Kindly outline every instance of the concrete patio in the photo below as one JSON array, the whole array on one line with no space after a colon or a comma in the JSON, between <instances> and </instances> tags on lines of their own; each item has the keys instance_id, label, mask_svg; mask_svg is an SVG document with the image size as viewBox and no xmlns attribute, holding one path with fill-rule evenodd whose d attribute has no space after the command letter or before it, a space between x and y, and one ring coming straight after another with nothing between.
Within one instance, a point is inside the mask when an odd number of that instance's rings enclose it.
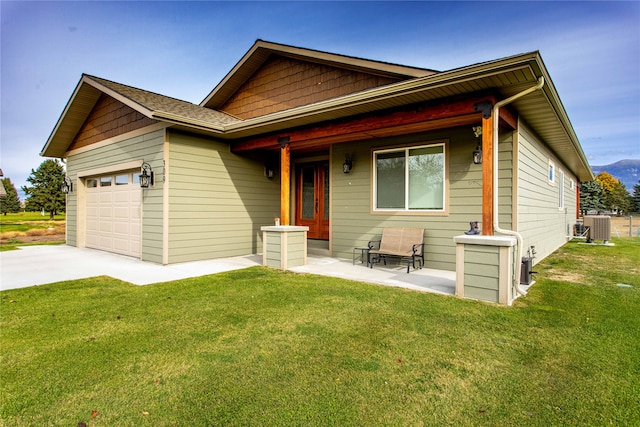
<instances>
[{"instance_id":1,"label":"concrete patio","mask_svg":"<svg viewBox=\"0 0 640 427\"><path fill-rule=\"evenodd\" d=\"M262 255L258 254L212 260L174 264L165 266L107 252L63 245L48 246L26 246L14 251L0 252L0 290L6 290L105 275L137 285L142 285L177 280L262 265ZM359 262L352 264L352 260L339 259L317 254L309 254L307 265L291 268L292 272L323 275L377 284L450 295L455 295L455 272L429 269L413 270L407 275L405 265L377 265L372 269Z\"/></svg>"},{"instance_id":2,"label":"concrete patio","mask_svg":"<svg viewBox=\"0 0 640 427\"><path fill-rule=\"evenodd\" d=\"M426 291L449 295L455 295L455 271L436 270L427 268L412 270L407 274L406 269L406 263L382 265L376 264L372 269L357 261L353 265L352 260L340 259L311 254L308 258L307 265L291 268L290 271L336 277L375 284L405 288L420 291Z\"/></svg>"}]
</instances>

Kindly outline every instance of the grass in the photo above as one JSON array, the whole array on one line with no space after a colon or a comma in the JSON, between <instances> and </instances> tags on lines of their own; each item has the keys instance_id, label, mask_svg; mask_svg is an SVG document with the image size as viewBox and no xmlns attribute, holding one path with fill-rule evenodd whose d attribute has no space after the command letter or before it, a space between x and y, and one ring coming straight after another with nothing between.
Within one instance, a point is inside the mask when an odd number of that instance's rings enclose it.
<instances>
[{"instance_id":1,"label":"grass","mask_svg":"<svg viewBox=\"0 0 640 427\"><path fill-rule=\"evenodd\" d=\"M260 267L162 284L138 287L106 277L0 292L1 336L0 419L5 426L76 425L82 422L89 426L293 425L562 426L640 425L640 239L615 240L616 247L588 246L572 242L537 266L537 284L511 307L321 277L280 272Z\"/></svg>"},{"instance_id":2,"label":"grass","mask_svg":"<svg viewBox=\"0 0 640 427\"><path fill-rule=\"evenodd\" d=\"M19 213L9 213L5 215L0 215L0 251L5 251L14 250L19 246L27 246L34 243L25 243L22 241L24 237L61 235L60 241L50 242L39 242L34 244L60 244L64 243L65 226L65 214L56 215L53 221L48 220L48 213L44 217L38 212L23 212Z\"/></svg>"},{"instance_id":3,"label":"grass","mask_svg":"<svg viewBox=\"0 0 640 427\"><path fill-rule=\"evenodd\" d=\"M19 222L44 221L48 221L49 217L49 213L45 213L43 217L40 212L20 212L18 213L9 213L0 215L0 226L8 223ZM65 221L65 213L54 215L54 221Z\"/></svg>"}]
</instances>

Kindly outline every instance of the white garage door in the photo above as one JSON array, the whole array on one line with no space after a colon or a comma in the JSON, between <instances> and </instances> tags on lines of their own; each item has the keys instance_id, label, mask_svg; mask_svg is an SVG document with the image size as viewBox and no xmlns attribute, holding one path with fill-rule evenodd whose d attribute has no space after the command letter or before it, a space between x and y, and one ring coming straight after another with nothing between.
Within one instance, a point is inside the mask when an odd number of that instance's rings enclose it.
<instances>
[{"instance_id":1,"label":"white garage door","mask_svg":"<svg viewBox=\"0 0 640 427\"><path fill-rule=\"evenodd\" d=\"M139 170L86 179L87 194L86 219L86 246L111 252L138 257L141 255L141 190L138 178Z\"/></svg>"}]
</instances>

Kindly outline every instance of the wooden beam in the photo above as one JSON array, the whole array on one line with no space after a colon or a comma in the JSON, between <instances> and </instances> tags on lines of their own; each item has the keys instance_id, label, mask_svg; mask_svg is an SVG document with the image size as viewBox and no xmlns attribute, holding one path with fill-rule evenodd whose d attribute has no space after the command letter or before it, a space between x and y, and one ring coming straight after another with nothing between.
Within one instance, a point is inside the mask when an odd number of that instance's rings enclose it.
<instances>
[{"instance_id":1,"label":"wooden beam","mask_svg":"<svg viewBox=\"0 0 640 427\"><path fill-rule=\"evenodd\" d=\"M280 173L281 179L281 210L280 225L290 225L290 216L291 196L290 185L291 181L290 170L290 143L286 143L281 145L281 169Z\"/></svg>"},{"instance_id":2,"label":"wooden beam","mask_svg":"<svg viewBox=\"0 0 640 427\"><path fill-rule=\"evenodd\" d=\"M482 202L482 234L486 236L494 236L493 226L494 220L493 202L494 192L494 173L498 173L493 168L494 157L493 136L493 120L497 118L491 117L482 119Z\"/></svg>"},{"instance_id":3,"label":"wooden beam","mask_svg":"<svg viewBox=\"0 0 640 427\"><path fill-rule=\"evenodd\" d=\"M427 128L427 123L432 122L438 123L438 126L447 126L450 119L454 126L462 117L466 125L469 120L478 120L478 113L474 108L475 104L485 101L495 102L495 98L491 97L480 98L427 106L414 109L398 111L382 115L372 115L346 121L323 124L303 129L285 131L295 149L299 143L313 141L317 144L329 144L363 139L370 135L374 138L377 131L383 132L388 129L393 129L399 131L406 129L407 133L420 131L421 127ZM279 137L284 135L277 135L262 136L232 143L232 151L236 152L259 149L275 149Z\"/></svg>"},{"instance_id":4,"label":"wooden beam","mask_svg":"<svg viewBox=\"0 0 640 427\"><path fill-rule=\"evenodd\" d=\"M517 129L517 117L507 106L503 106L503 107L499 109L500 125L508 127L512 130Z\"/></svg>"}]
</instances>

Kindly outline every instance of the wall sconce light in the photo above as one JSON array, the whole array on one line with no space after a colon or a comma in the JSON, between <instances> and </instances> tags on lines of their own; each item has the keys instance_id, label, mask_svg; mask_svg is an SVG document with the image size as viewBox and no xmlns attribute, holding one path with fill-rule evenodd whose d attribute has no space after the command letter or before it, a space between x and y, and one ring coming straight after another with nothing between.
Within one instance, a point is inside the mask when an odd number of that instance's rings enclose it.
<instances>
[{"instance_id":1,"label":"wall sconce light","mask_svg":"<svg viewBox=\"0 0 640 427\"><path fill-rule=\"evenodd\" d=\"M273 179L275 173L274 169L270 166L266 165L264 171L265 176L269 179Z\"/></svg>"},{"instance_id":2,"label":"wall sconce light","mask_svg":"<svg viewBox=\"0 0 640 427\"><path fill-rule=\"evenodd\" d=\"M61 192L65 194L67 194L73 191L73 185L71 180L67 177L65 177L60 187Z\"/></svg>"},{"instance_id":3,"label":"wall sconce light","mask_svg":"<svg viewBox=\"0 0 640 427\"><path fill-rule=\"evenodd\" d=\"M477 165L482 164L482 143L480 139L480 137L482 134L482 126L474 126L476 127L472 127L472 129L477 140L477 144L476 148L473 152L473 163Z\"/></svg>"},{"instance_id":4,"label":"wall sconce light","mask_svg":"<svg viewBox=\"0 0 640 427\"><path fill-rule=\"evenodd\" d=\"M346 154L345 157L345 161L343 164L343 173L347 174L350 173L351 169L352 169L353 165L351 158L349 154Z\"/></svg>"},{"instance_id":5,"label":"wall sconce light","mask_svg":"<svg viewBox=\"0 0 640 427\"><path fill-rule=\"evenodd\" d=\"M148 188L154 185L154 174L151 167L148 163L144 162L141 167L141 173L139 176L140 188Z\"/></svg>"},{"instance_id":6,"label":"wall sconce light","mask_svg":"<svg viewBox=\"0 0 640 427\"><path fill-rule=\"evenodd\" d=\"M473 152L473 163L477 165L482 164L482 148L480 143L479 142L476 148Z\"/></svg>"}]
</instances>

